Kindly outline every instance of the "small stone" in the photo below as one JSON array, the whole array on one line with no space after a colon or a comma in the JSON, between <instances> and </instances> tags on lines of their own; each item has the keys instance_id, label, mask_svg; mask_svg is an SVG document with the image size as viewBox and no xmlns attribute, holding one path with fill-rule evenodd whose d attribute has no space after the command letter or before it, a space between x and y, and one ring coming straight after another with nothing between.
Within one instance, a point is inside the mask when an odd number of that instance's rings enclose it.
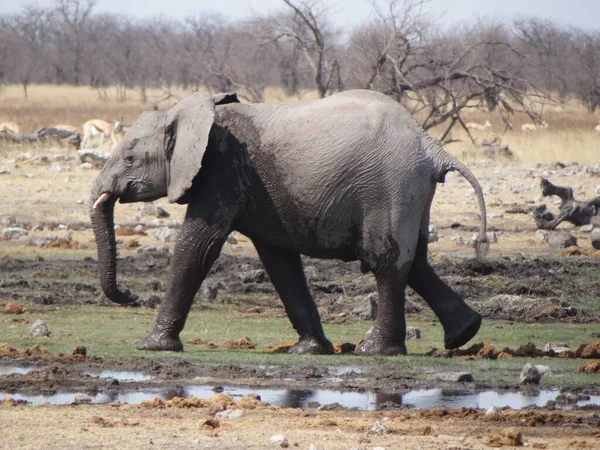
<instances>
[{"instance_id":1,"label":"small stone","mask_svg":"<svg viewBox=\"0 0 600 450\"><path fill-rule=\"evenodd\" d=\"M542 375L537 369L537 368L529 363L527 363L522 370L520 374L520 379L521 383L528 384L539 384L541 379Z\"/></svg>"},{"instance_id":2,"label":"small stone","mask_svg":"<svg viewBox=\"0 0 600 450\"><path fill-rule=\"evenodd\" d=\"M232 232L227 238L226 243L232 245L236 245L238 244L238 240L237 239Z\"/></svg>"},{"instance_id":3,"label":"small stone","mask_svg":"<svg viewBox=\"0 0 600 450\"><path fill-rule=\"evenodd\" d=\"M87 354L87 350L85 346L77 346L73 348L72 353L73 356L79 355L85 357Z\"/></svg>"},{"instance_id":4,"label":"small stone","mask_svg":"<svg viewBox=\"0 0 600 450\"><path fill-rule=\"evenodd\" d=\"M559 353L571 351L570 347L565 343L557 343L549 342L545 345L544 350L545 352L549 352L552 351L556 353Z\"/></svg>"},{"instance_id":5,"label":"small stone","mask_svg":"<svg viewBox=\"0 0 600 450\"><path fill-rule=\"evenodd\" d=\"M168 218L170 217L170 213L165 210L164 208L160 207L156 207L156 212L155 214L157 218Z\"/></svg>"},{"instance_id":6,"label":"small stone","mask_svg":"<svg viewBox=\"0 0 600 450\"><path fill-rule=\"evenodd\" d=\"M311 443L308 449L309 450L319 450L315 445Z\"/></svg>"},{"instance_id":7,"label":"small stone","mask_svg":"<svg viewBox=\"0 0 600 450\"><path fill-rule=\"evenodd\" d=\"M377 295L373 294L368 294L362 302L351 311L351 315L359 318L365 320L375 320L377 315L378 307L377 301L378 299Z\"/></svg>"},{"instance_id":8,"label":"small stone","mask_svg":"<svg viewBox=\"0 0 600 450\"><path fill-rule=\"evenodd\" d=\"M376 421L370 431L376 434L387 434L388 430L387 429L381 422L377 421Z\"/></svg>"},{"instance_id":9,"label":"small stone","mask_svg":"<svg viewBox=\"0 0 600 450\"><path fill-rule=\"evenodd\" d=\"M431 225L429 227L428 243L436 242L439 240L439 236L437 228L435 225Z\"/></svg>"},{"instance_id":10,"label":"small stone","mask_svg":"<svg viewBox=\"0 0 600 450\"><path fill-rule=\"evenodd\" d=\"M500 408L496 406L492 406L486 411L485 415L489 417L496 417L498 416L500 412Z\"/></svg>"},{"instance_id":11,"label":"small stone","mask_svg":"<svg viewBox=\"0 0 600 450\"><path fill-rule=\"evenodd\" d=\"M410 326L406 328L406 339L409 340L417 340L421 339L421 331L419 328Z\"/></svg>"},{"instance_id":12,"label":"small stone","mask_svg":"<svg viewBox=\"0 0 600 450\"><path fill-rule=\"evenodd\" d=\"M164 242L176 242L179 234L178 230L166 227L162 227L164 228L159 228L151 231L151 234L158 240Z\"/></svg>"},{"instance_id":13,"label":"small stone","mask_svg":"<svg viewBox=\"0 0 600 450\"><path fill-rule=\"evenodd\" d=\"M169 247L165 245L158 245L154 246L150 245L145 245L147 246L142 246L137 249L137 253L139 254L158 255L167 255L171 252L170 251Z\"/></svg>"},{"instance_id":14,"label":"small stone","mask_svg":"<svg viewBox=\"0 0 600 450\"><path fill-rule=\"evenodd\" d=\"M274 435L269 439L274 443L279 444L279 447L284 448L288 448L289 446L289 442L287 438L283 435L281 434L276 434L278 435Z\"/></svg>"},{"instance_id":15,"label":"small stone","mask_svg":"<svg viewBox=\"0 0 600 450\"><path fill-rule=\"evenodd\" d=\"M229 420L233 420L241 418L244 414L243 410L239 409L231 410L232 409L227 409L225 410L217 413L216 416L220 419Z\"/></svg>"},{"instance_id":16,"label":"small stone","mask_svg":"<svg viewBox=\"0 0 600 450\"><path fill-rule=\"evenodd\" d=\"M0 175L10 175L11 173L8 169L2 168L4 169L0 169Z\"/></svg>"},{"instance_id":17,"label":"small stone","mask_svg":"<svg viewBox=\"0 0 600 450\"><path fill-rule=\"evenodd\" d=\"M145 233L145 229L143 225L141 224L139 224L134 227L134 232L137 232L135 233L140 234Z\"/></svg>"},{"instance_id":18,"label":"small stone","mask_svg":"<svg viewBox=\"0 0 600 450\"><path fill-rule=\"evenodd\" d=\"M79 393L74 395L74 404L91 404L92 400L90 396L89 396L85 394Z\"/></svg>"},{"instance_id":19,"label":"small stone","mask_svg":"<svg viewBox=\"0 0 600 450\"><path fill-rule=\"evenodd\" d=\"M88 162L81 164L80 167L85 170L90 170L94 168L94 166L90 163L86 163Z\"/></svg>"},{"instance_id":20,"label":"small stone","mask_svg":"<svg viewBox=\"0 0 600 450\"><path fill-rule=\"evenodd\" d=\"M594 224L588 224L581 226L579 229L579 231L586 233L591 233L594 229Z\"/></svg>"},{"instance_id":21,"label":"small stone","mask_svg":"<svg viewBox=\"0 0 600 450\"><path fill-rule=\"evenodd\" d=\"M50 336L51 332L49 328L42 320L38 319L30 326L28 330L30 335L38 337L46 337Z\"/></svg>"},{"instance_id":22,"label":"small stone","mask_svg":"<svg viewBox=\"0 0 600 450\"><path fill-rule=\"evenodd\" d=\"M550 246L550 247L559 249L566 248L573 246L577 246L577 238L569 233L563 232L549 232L547 236L547 242Z\"/></svg>"},{"instance_id":23,"label":"small stone","mask_svg":"<svg viewBox=\"0 0 600 450\"><path fill-rule=\"evenodd\" d=\"M81 205L83 205L84 204L84 200L82 199L78 199L76 202L76 204Z\"/></svg>"},{"instance_id":24,"label":"small stone","mask_svg":"<svg viewBox=\"0 0 600 450\"><path fill-rule=\"evenodd\" d=\"M10 240L17 240L22 238L23 237L28 235L28 231L22 228L16 227L10 227L2 230L2 235L5 239Z\"/></svg>"},{"instance_id":25,"label":"small stone","mask_svg":"<svg viewBox=\"0 0 600 450\"><path fill-rule=\"evenodd\" d=\"M594 249L599 250L600 250L600 228L596 228L591 232L590 237L591 243Z\"/></svg>"}]
</instances>

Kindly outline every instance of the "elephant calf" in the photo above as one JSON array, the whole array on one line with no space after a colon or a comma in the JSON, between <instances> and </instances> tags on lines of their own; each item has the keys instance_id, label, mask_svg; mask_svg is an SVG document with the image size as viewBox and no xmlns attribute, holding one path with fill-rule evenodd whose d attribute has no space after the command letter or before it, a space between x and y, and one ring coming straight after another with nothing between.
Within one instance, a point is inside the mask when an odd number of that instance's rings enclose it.
<instances>
[{"instance_id":1,"label":"elephant calf","mask_svg":"<svg viewBox=\"0 0 600 450\"><path fill-rule=\"evenodd\" d=\"M324 335L317 308L308 288L300 255L360 262L363 272L372 271L377 281L380 303L372 334L355 350L359 354L406 354L405 289L407 284L423 297L444 326L446 348L457 348L471 339L480 328L481 316L433 272L426 259L430 208L437 183L442 183L447 172L456 170L470 182L476 193L481 213L480 244L486 241L486 212L481 186L468 168L440 147L398 103L375 91L355 90L310 102L273 104L240 104L234 94L206 95L194 93L168 110L143 113L112 154L94 184L91 197L91 217L97 242L101 286L106 296L116 303L128 303L135 297L117 287L113 213L116 200L123 202L151 201L168 195L169 201L189 205L176 245L167 288L153 331L137 344L139 349L182 351L180 336L195 295L231 231L237 230L251 239L300 339L289 351L297 353L333 353L333 346Z\"/></svg>"}]
</instances>

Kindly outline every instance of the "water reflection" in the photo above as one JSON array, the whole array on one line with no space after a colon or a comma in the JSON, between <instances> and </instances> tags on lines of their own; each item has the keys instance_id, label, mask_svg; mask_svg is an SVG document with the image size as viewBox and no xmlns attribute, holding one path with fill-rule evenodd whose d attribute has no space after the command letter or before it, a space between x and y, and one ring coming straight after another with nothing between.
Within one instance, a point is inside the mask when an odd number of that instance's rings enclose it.
<instances>
[{"instance_id":1,"label":"water reflection","mask_svg":"<svg viewBox=\"0 0 600 450\"><path fill-rule=\"evenodd\" d=\"M462 390L442 389L415 390L404 393L364 391L360 392L314 389L272 389L230 386L224 386L223 394L228 394L235 398L240 398L249 394L258 394L261 400L275 406L290 408L313 408L323 405L337 404L344 408L364 410L377 410L409 405L417 409L429 409L435 407L444 407L449 409L468 408L488 409L492 406L519 409L529 406L544 406L550 400L556 401L559 390L546 390L521 392L499 392L495 391L473 392ZM93 403L103 403L116 402L136 404L156 398L166 401L176 397L187 397L208 398L214 396L213 385L191 385L187 386L174 386L164 389L152 389L124 392L113 390L90 397ZM50 403L60 405L69 404L75 401L75 393L60 392L52 395L27 395L0 393L0 401L7 397L35 404ZM576 401L577 406L600 405L600 396L593 396L588 399Z\"/></svg>"}]
</instances>

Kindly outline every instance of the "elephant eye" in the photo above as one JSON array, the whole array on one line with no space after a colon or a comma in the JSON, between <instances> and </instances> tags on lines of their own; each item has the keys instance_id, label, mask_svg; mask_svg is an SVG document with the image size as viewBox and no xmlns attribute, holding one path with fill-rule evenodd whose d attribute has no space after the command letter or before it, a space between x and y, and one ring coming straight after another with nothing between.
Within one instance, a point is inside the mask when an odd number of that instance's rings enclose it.
<instances>
[{"instance_id":1,"label":"elephant eye","mask_svg":"<svg viewBox=\"0 0 600 450\"><path fill-rule=\"evenodd\" d=\"M134 160L134 155L132 154L128 154L124 156L124 159L127 164L133 164Z\"/></svg>"}]
</instances>

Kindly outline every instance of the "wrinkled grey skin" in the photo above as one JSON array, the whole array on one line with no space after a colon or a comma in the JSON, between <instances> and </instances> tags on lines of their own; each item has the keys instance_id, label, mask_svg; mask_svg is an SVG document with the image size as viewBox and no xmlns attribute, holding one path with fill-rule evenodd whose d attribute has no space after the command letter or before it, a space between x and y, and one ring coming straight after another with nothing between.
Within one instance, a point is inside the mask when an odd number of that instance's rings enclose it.
<instances>
[{"instance_id":1,"label":"wrinkled grey skin","mask_svg":"<svg viewBox=\"0 0 600 450\"><path fill-rule=\"evenodd\" d=\"M325 337L316 306L310 294L303 271L300 254L349 261L360 260L362 272L371 271L376 278L379 294L379 310L372 335L355 350L360 354L405 354L405 288L407 284L423 297L444 325L446 348L460 347L478 332L482 318L434 273L426 259L430 207L437 183L443 182L447 171L457 170L474 186L481 212L480 242L485 242L486 216L482 190L472 173L460 162L440 148L399 104L379 93L368 91L348 91L318 101L278 104L239 104L234 95L209 96L194 93L167 111L144 113L116 148L93 186L91 204L105 194L90 211L98 246L100 276L103 292L116 303L128 303L136 297L117 288L115 239L113 229L113 212L115 200L123 202L150 201L167 195L170 201L189 205L175 249L167 289L152 333L138 343L138 349L182 351L183 346L179 338L195 295L232 229L251 238L299 336L299 342L289 351L299 353L333 353L333 346Z\"/></svg>"}]
</instances>

